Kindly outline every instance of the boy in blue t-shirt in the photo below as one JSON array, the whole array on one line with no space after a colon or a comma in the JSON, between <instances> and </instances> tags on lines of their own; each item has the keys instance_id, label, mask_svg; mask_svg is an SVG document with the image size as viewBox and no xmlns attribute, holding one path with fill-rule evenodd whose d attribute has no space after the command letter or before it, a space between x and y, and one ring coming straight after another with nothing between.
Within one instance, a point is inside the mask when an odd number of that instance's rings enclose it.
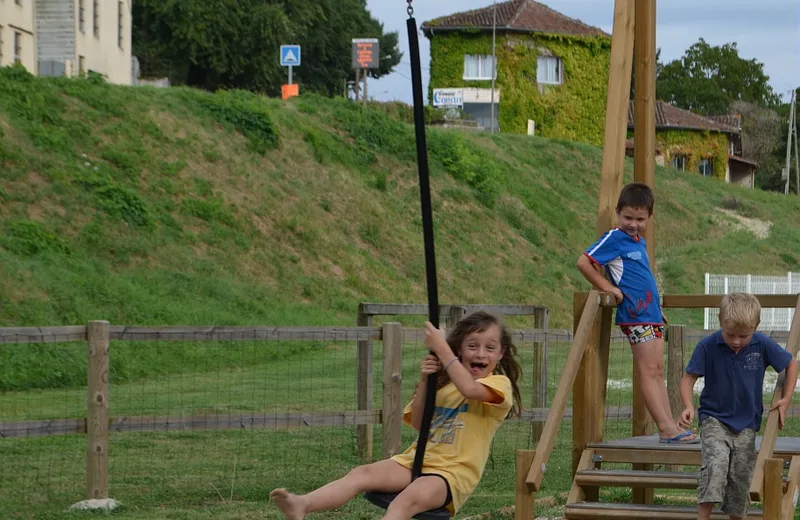
<instances>
[{"instance_id":1,"label":"boy in blue t-shirt","mask_svg":"<svg viewBox=\"0 0 800 520\"><path fill-rule=\"evenodd\" d=\"M585 278L600 290L614 294L618 304L615 323L620 326L631 346L638 384L636 391L642 395L646 408L658 427L660 443L696 443L700 441L691 430L681 431L672 414L663 374L664 322L656 281L651 270L645 240L641 235L653 214L654 196L650 187L641 183L631 183L624 187L619 195L616 211L619 226L606 233L580 256L576 265ZM606 269L608 280L595 266Z\"/></svg>"},{"instance_id":2,"label":"boy in blue t-shirt","mask_svg":"<svg viewBox=\"0 0 800 520\"><path fill-rule=\"evenodd\" d=\"M733 293L724 296L720 308L719 317L721 329L700 341L694 351L680 383L681 399L684 407L679 420L682 427L691 427L695 413L693 405L693 387L699 377L705 378L698 411L700 426L702 464L698 477L698 520L709 519L714 503L722 503L721 510L732 518L745 518L749 505L749 489L756 462L755 437L760 428L763 411L763 397L762 392L765 370L770 365L777 373L786 370L781 399L770 409L779 412L779 427L783 429L786 411L790 404L797 380L797 363L789 353L767 336L756 332L760 319L761 305L753 294Z\"/></svg>"}]
</instances>

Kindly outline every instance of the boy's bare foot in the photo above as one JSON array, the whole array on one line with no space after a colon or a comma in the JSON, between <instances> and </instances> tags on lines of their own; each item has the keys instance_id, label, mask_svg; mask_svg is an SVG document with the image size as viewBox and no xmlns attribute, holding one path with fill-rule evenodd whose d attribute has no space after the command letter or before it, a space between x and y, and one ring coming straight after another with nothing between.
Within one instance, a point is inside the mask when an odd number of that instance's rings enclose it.
<instances>
[{"instance_id":1,"label":"boy's bare foot","mask_svg":"<svg viewBox=\"0 0 800 520\"><path fill-rule=\"evenodd\" d=\"M282 512L287 520L303 520L305 515L305 505L302 497L288 492L288 490L282 488L273 490L270 495L271 500L273 500L278 509Z\"/></svg>"}]
</instances>

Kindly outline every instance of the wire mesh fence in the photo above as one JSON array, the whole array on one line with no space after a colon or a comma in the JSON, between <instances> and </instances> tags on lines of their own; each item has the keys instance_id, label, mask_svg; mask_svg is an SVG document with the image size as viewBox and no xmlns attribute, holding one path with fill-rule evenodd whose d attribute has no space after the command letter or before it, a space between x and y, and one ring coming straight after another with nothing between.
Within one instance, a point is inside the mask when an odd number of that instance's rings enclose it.
<instances>
[{"instance_id":1,"label":"wire mesh fence","mask_svg":"<svg viewBox=\"0 0 800 520\"><path fill-rule=\"evenodd\" d=\"M159 330L112 326L109 354L109 443L108 470L111 496L131 506L187 507L241 501L265 501L270 489L283 486L302 493L339 477L364 460L363 432L371 433L372 461L382 457L382 373L385 352L380 328L260 329L183 329ZM0 380L0 449L3 460L0 471L0 502L22 511L34 504L49 504L60 510L86 497L87 351L85 334L67 337L50 336L45 343L10 344L8 333L2 336L0 355L4 370ZM513 504L516 450L534 448L565 368L573 334L565 330L517 330L512 333L523 371L520 387L523 398L523 417L507 420L496 434L482 481L462 513L468 515L498 509ZM629 438L632 428L632 357L628 343L614 330L610 351L603 439ZM572 478L572 402L569 398L540 495L567 492ZM403 329L401 405L410 401L426 351L421 330ZM686 332L684 366L704 331ZM353 501L341 514L363 515L372 510L366 501ZM416 439L417 432L403 425L400 445L403 450ZM765 401L770 400L776 380L768 375L765 385ZM363 401L364 380L373 386L369 404ZM797 429L797 420L791 418L787 435ZM772 333L783 344L787 333ZM365 357L364 344L372 347ZM546 391L545 400L534 398Z\"/></svg>"}]
</instances>

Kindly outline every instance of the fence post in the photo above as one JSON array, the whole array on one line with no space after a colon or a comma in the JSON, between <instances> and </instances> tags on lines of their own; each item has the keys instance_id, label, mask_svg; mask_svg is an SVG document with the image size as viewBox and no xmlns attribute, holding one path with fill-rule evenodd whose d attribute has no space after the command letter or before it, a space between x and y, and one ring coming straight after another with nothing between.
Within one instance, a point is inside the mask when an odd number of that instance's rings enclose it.
<instances>
[{"instance_id":1,"label":"fence post","mask_svg":"<svg viewBox=\"0 0 800 520\"><path fill-rule=\"evenodd\" d=\"M543 342L534 342L533 346L532 385L532 408L547 408L547 381L548 375L547 370L548 340L546 335ZM543 333L546 333L549 326L549 309L546 307L540 307L535 310L534 319L534 329ZM545 422L544 418L540 419L534 418L531 423L531 440L537 443L541 435Z\"/></svg>"},{"instance_id":2,"label":"fence post","mask_svg":"<svg viewBox=\"0 0 800 520\"><path fill-rule=\"evenodd\" d=\"M670 407L673 414L673 418L677 417L682 409L680 394L679 384L683 374L684 366L684 360L685 326L681 325L669 325L667 331L668 348L667 375L667 385ZM669 465L669 471L682 471L682 466L674 465Z\"/></svg>"},{"instance_id":3,"label":"fence post","mask_svg":"<svg viewBox=\"0 0 800 520\"><path fill-rule=\"evenodd\" d=\"M357 400L358 410L372 410L374 398L373 363L373 346L370 339L357 341ZM357 451L359 459L364 463L371 462L373 454L373 424L359 424L357 428ZM364 312L363 304L359 304L357 318L357 327L372 327L373 317Z\"/></svg>"},{"instance_id":4,"label":"fence post","mask_svg":"<svg viewBox=\"0 0 800 520\"><path fill-rule=\"evenodd\" d=\"M109 321L89 321L87 328L88 350L88 358L87 371L88 375L87 394L87 476L86 485L87 499L108 499L108 443L109 379Z\"/></svg>"},{"instance_id":5,"label":"fence post","mask_svg":"<svg viewBox=\"0 0 800 520\"><path fill-rule=\"evenodd\" d=\"M383 323L382 328L383 352L382 386L382 411L381 415L382 431L382 456L385 460L401 451L401 434L403 406L402 401L402 351L403 335L401 323Z\"/></svg>"}]
</instances>

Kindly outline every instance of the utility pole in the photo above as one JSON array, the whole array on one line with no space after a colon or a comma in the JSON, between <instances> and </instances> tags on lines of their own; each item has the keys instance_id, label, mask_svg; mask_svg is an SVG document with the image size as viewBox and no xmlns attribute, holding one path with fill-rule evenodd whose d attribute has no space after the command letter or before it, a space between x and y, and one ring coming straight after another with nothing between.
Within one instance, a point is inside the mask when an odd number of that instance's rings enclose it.
<instances>
[{"instance_id":1,"label":"utility pole","mask_svg":"<svg viewBox=\"0 0 800 520\"><path fill-rule=\"evenodd\" d=\"M491 102L490 117L491 133L494 133L495 129L495 87L496 65L496 0L493 0L493 7L492 11L493 15L492 36L492 60L491 83Z\"/></svg>"},{"instance_id":2,"label":"utility pole","mask_svg":"<svg viewBox=\"0 0 800 520\"><path fill-rule=\"evenodd\" d=\"M785 165L786 179L784 192L787 196L789 192L790 178L791 153L792 139L795 123L796 101L796 91L792 90L788 133L787 138L787 147Z\"/></svg>"}]
</instances>

